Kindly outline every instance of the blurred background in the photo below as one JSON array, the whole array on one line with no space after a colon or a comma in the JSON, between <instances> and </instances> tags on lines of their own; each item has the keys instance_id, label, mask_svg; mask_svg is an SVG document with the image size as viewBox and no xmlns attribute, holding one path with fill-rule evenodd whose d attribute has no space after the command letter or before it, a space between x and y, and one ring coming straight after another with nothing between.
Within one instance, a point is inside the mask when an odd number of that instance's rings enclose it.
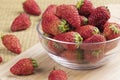
<instances>
[{"instance_id":1,"label":"blurred background","mask_svg":"<svg viewBox=\"0 0 120 80\"><path fill-rule=\"evenodd\" d=\"M22 3L26 0L0 0L0 34L1 32L14 34L19 38L22 45L22 52L24 52L26 50L39 42L37 33L36 28L36 26L40 20L41 16L42 15L38 16L34 16L30 15L31 20L32 24L30 28L26 30L17 32L12 32L10 31L10 27L13 21L16 17L17 16L21 13L24 12L22 7ZM40 7L43 13L44 11L48 5L53 4L76 4L77 2L77 0L36 0L36 1ZM17 55L9 51L2 45L1 40L0 41L0 57L1 55L4 59L4 63L10 60L16 56L17 56ZM120 4L120 0L103 0L105 1L101 0L91 0L95 6L103 6L109 4Z\"/></svg>"}]
</instances>

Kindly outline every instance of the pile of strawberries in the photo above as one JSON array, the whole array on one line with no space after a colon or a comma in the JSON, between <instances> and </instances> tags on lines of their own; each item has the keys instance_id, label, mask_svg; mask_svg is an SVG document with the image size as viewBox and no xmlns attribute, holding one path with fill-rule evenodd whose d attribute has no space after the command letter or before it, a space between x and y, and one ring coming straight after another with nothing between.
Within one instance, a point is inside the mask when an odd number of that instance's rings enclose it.
<instances>
[{"instance_id":1,"label":"pile of strawberries","mask_svg":"<svg viewBox=\"0 0 120 80\"><path fill-rule=\"evenodd\" d=\"M52 5L48 6L42 16L42 29L45 35L46 36L53 39L58 40L58 41L54 42L56 41L47 40L45 44L47 45L47 49L52 53L56 55L64 58L72 62L91 63L95 63L99 61L104 57L105 53L116 47L118 42L118 40L107 43L105 43L106 41L114 39L119 37L120 35L120 25L114 22L109 22L109 20L111 16L108 8L104 6L100 6L95 8L91 1L89 0L79 0L76 5L72 4Z\"/></svg>"},{"instance_id":2,"label":"pile of strawberries","mask_svg":"<svg viewBox=\"0 0 120 80\"><path fill-rule=\"evenodd\" d=\"M30 18L28 14L38 16L41 14L41 10L37 3L36 4L35 0L26 0L23 4L23 8L26 13L22 13L16 17L12 24L10 28L12 32L15 32L27 29L28 28L31 26L31 22ZM34 73L36 67L37 69L38 65L37 61L31 58L23 58L19 60L18 60L16 64L15 64L10 68L10 72L15 75L29 75L33 73ZM16 54L20 54L22 51L22 50L21 46L20 41L15 35L11 34L5 34L1 36L1 39L4 46L10 51ZM62 80L67 80L67 75L63 70L57 69L59 70L52 70L50 74L49 75L48 79L51 80L57 80L55 79L59 80L57 79ZM0 64L3 60L1 56L0 55Z\"/></svg>"}]
</instances>

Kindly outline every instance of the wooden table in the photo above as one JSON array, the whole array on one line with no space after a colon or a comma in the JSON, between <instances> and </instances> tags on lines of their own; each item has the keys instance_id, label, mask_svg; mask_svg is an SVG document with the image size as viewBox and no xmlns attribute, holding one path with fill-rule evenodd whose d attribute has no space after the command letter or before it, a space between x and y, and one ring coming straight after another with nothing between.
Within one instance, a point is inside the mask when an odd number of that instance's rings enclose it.
<instances>
[{"instance_id":1,"label":"wooden table","mask_svg":"<svg viewBox=\"0 0 120 80\"><path fill-rule=\"evenodd\" d=\"M36 25L37 25L39 21L41 16L31 16L30 14L30 17L32 24L30 28L26 30L12 33L10 30L10 25L11 27L12 22L15 18L17 16L21 13L24 12L22 7L22 3L26 0L0 0L0 33L1 35L1 31L7 33L11 33L15 35L19 38L22 45L22 50L23 52L28 49L34 45L39 42L38 37L36 30ZM53 4L64 4L62 3L67 4L76 4L77 0L36 0L36 1L41 8L42 12L44 12L44 11L48 5ZM13 53L4 48L4 47L1 42L0 40L0 57L1 55L4 59L4 63L3 64L7 62L16 56L18 56ZM103 0L105 1L99 0L100 1L96 0L90 0L96 5L94 6L98 6L108 4L120 4L120 0Z\"/></svg>"},{"instance_id":2,"label":"wooden table","mask_svg":"<svg viewBox=\"0 0 120 80\"><path fill-rule=\"evenodd\" d=\"M69 69L60 65L52 60L46 53L45 51L40 44L37 44L28 50L24 52L20 55L16 57L12 60L0 67L0 80L47 80L48 78L48 76L50 72L53 69L54 65L57 69L61 69L63 70L67 73L68 77L68 80L120 80L120 63L119 65L120 59L120 54L115 54L113 59L110 61L105 65L104 66L97 69L89 70L75 70ZM33 58L37 60L39 64L39 67L35 73L31 75L27 76L16 76L10 73L9 68L20 59L25 57L29 57Z\"/></svg>"}]
</instances>

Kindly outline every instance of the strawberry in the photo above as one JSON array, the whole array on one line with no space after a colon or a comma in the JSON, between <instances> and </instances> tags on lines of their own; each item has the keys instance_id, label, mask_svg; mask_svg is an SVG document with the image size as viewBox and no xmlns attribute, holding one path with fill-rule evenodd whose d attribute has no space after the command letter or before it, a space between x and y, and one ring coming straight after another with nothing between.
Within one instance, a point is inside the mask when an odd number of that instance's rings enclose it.
<instances>
[{"instance_id":1,"label":"strawberry","mask_svg":"<svg viewBox=\"0 0 120 80\"><path fill-rule=\"evenodd\" d=\"M89 17L90 14L94 11L94 7L91 1L89 0L80 0L78 1L76 6L79 12L79 14L84 16Z\"/></svg>"},{"instance_id":2,"label":"strawberry","mask_svg":"<svg viewBox=\"0 0 120 80\"><path fill-rule=\"evenodd\" d=\"M76 7L72 5L67 5L63 4L63 5L58 6L56 11L56 15L61 18L66 19L64 20L68 21L68 23L72 25L72 26L76 28L76 27L80 27L81 25L81 21L80 20L78 11Z\"/></svg>"},{"instance_id":3,"label":"strawberry","mask_svg":"<svg viewBox=\"0 0 120 80\"><path fill-rule=\"evenodd\" d=\"M49 14L54 14L55 16L56 13L57 5L56 5L52 4L54 5L49 5L45 11L44 12L42 16L42 18L47 15L49 16Z\"/></svg>"},{"instance_id":4,"label":"strawberry","mask_svg":"<svg viewBox=\"0 0 120 80\"><path fill-rule=\"evenodd\" d=\"M87 25L83 26L78 28L77 27L75 31L79 33L83 38L84 40L90 37L95 34L99 34L100 33L98 28L94 26L90 25Z\"/></svg>"},{"instance_id":5,"label":"strawberry","mask_svg":"<svg viewBox=\"0 0 120 80\"><path fill-rule=\"evenodd\" d=\"M103 49L105 46L104 40L105 42L106 40L104 36L99 34L96 34L92 36L83 41L83 43L81 45L81 49L90 50L94 50ZM103 43L100 43L101 42ZM92 44L91 45L91 43L92 43ZM93 44L94 43L96 44Z\"/></svg>"},{"instance_id":6,"label":"strawberry","mask_svg":"<svg viewBox=\"0 0 120 80\"><path fill-rule=\"evenodd\" d=\"M96 63L102 59L103 57L104 59L105 54L104 56L104 51L102 50L85 50L84 53L84 58L87 62L92 63Z\"/></svg>"},{"instance_id":7,"label":"strawberry","mask_svg":"<svg viewBox=\"0 0 120 80\"><path fill-rule=\"evenodd\" d=\"M52 13L48 13L50 14L44 15L44 17L42 19L42 26L43 32L49 34L53 35L57 35L57 34L65 32L69 30L70 29L69 26L66 21L62 19L63 20L60 19Z\"/></svg>"},{"instance_id":8,"label":"strawberry","mask_svg":"<svg viewBox=\"0 0 120 80\"><path fill-rule=\"evenodd\" d=\"M82 62L83 58L83 54L82 50L71 51L67 50L63 52L59 55L63 58L64 58L69 61L76 62L80 62L78 63Z\"/></svg>"},{"instance_id":9,"label":"strawberry","mask_svg":"<svg viewBox=\"0 0 120 80\"><path fill-rule=\"evenodd\" d=\"M20 54L21 52L21 45L19 40L16 36L11 34L6 34L8 35L4 35L0 38L2 38L2 42L5 47L12 52L17 53L15 54Z\"/></svg>"},{"instance_id":10,"label":"strawberry","mask_svg":"<svg viewBox=\"0 0 120 80\"><path fill-rule=\"evenodd\" d=\"M104 36L99 34L96 34L92 36L84 41L84 43L91 43L102 42L106 41L105 37Z\"/></svg>"},{"instance_id":11,"label":"strawberry","mask_svg":"<svg viewBox=\"0 0 120 80\"><path fill-rule=\"evenodd\" d=\"M116 48L119 42L119 39L117 39L106 43L105 48L105 53L110 51L115 48Z\"/></svg>"},{"instance_id":12,"label":"strawberry","mask_svg":"<svg viewBox=\"0 0 120 80\"><path fill-rule=\"evenodd\" d=\"M34 59L28 58L24 58L22 59L21 59L15 64L10 68L10 72L15 75L29 75L33 73L35 68L38 66L36 61Z\"/></svg>"},{"instance_id":13,"label":"strawberry","mask_svg":"<svg viewBox=\"0 0 120 80\"><path fill-rule=\"evenodd\" d=\"M107 39L108 40L110 40L116 38L120 36L120 25L116 23L108 23L104 25L104 29L103 33Z\"/></svg>"},{"instance_id":14,"label":"strawberry","mask_svg":"<svg viewBox=\"0 0 120 80\"><path fill-rule=\"evenodd\" d=\"M102 30L101 25L103 25L108 21L110 17L110 13L108 8L104 6L99 6L101 7L97 7L91 14L88 19L89 24L93 25L99 28L100 30L101 28ZM99 26L100 26L101 27L99 27Z\"/></svg>"},{"instance_id":15,"label":"strawberry","mask_svg":"<svg viewBox=\"0 0 120 80\"><path fill-rule=\"evenodd\" d=\"M55 36L54 39L66 42L68 42L68 43L64 43L60 42L63 46L64 48L70 50L74 50L78 48L80 43L81 43L83 39L80 35L79 33L73 31L69 31L71 32L62 33ZM70 42L72 43L70 45L69 41Z\"/></svg>"},{"instance_id":16,"label":"strawberry","mask_svg":"<svg viewBox=\"0 0 120 80\"><path fill-rule=\"evenodd\" d=\"M66 75L65 71L58 69L59 70L55 70L51 71L48 77L48 80L67 80L67 73Z\"/></svg>"},{"instance_id":17,"label":"strawberry","mask_svg":"<svg viewBox=\"0 0 120 80\"><path fill-rule=\"evenodd\" d=\"M37 3L36 4L35 0L27 0L23 3L23 7L24 11L28 13L29 14L35 15L38 16L41 14L41 10Z\"/></svg>"},{"instance_id":18,"label":"strawberry","mask_svg":"<svg viewBox=\"0 0 120 80\"><path fill-rule=\"evenodd\" d=\"M0 55L0 63L2 63L2 57Z\"/></svg>"},{"instance_id":19,"label":"strawberry","mask_svg":"<svg viewBox=\"0 0 120 80\"><path fill-rule=\"evenodd\" d=\"M64 51L64 49L59 43L52 41L48 41L47 46L48 44L48 51L49 49L51 53L52 51L52 53L57 55L62 54L60 53Z\"/></svg>"},{"instance_id":20,"label":"strawberry","mask_svg":"<svg viewBox=\"0 0 120 80\"><path fill-rule=\"evenodd\" d=\"M20 15L16 17L11 26L11 29L13 32L27 29L28 28L31 26L31 22L29 16L27 14L24 13L20 14Z\"/></svg>"},{"instance_id":21,"label":"strawberry","mask_svg":"<svg viewBox=\"0 0 120 80\"><path fill-rule=\"evenodd\" d=\"M81 24L81 26L89 24L88 23L88 19L85 17L84 16L80 16Z\"/></svg>"}]
</instances>

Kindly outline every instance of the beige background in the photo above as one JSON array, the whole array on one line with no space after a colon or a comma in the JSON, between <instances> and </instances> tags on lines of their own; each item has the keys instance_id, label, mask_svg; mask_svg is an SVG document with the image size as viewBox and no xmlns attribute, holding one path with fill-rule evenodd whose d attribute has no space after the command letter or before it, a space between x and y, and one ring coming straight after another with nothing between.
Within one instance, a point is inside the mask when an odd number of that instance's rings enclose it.
<instances>
[{"instance_id":1,"label":"beige background","mask_svg":"<svg viewBox=\"0 0 120 80\"><path fill-rule=\"evenodd\" d=\"M14 32L14 33L10 31L10 27L12 22L15 18L17 16L21 13L24 12L22 7L22 3L26 0L0 0L0 32L10 33L14 34L19 38L22 45L22 51L25 51L26 50L34 45L39 42L38 37L36 30L36 25L37 25L39 21L41 16L30 16L32 24L30 28L26 30L17 32ZM64 4L62 3L76 4L77 0L36 0L36 1L41 8L42 12L44 11L46 7L50 4ZM5 48L4 47L1 42L0 40L0 57L1 55L4 59L4 62L2 63L4 63L12 59L13 57L17 56L16 54L12 53ZM120 4L120 0L103 0L105 1L101 0L90 0L96 5L94 6L98 6L108 4Z\"/></svg>"}]
</instances>

